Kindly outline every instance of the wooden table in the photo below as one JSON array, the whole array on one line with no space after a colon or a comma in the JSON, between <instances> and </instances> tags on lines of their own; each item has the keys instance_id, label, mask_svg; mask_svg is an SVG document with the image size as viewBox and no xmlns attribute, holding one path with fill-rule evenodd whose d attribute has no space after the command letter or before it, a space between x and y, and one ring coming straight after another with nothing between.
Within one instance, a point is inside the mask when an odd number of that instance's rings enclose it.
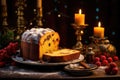
<instances>
[{"instance_id":1,"label":"wooden table","mask_svg":"<svg viewBox=\"0 0 120 80\"><path fill-rule=\"evenodd\" d=\"M104 68L102 67L96 68L98 69L93 70L93 74L92 75L84 76L73 76L68 74L62 70L60 69L52 71L48 71L50 70L49 66L45 71L43 70L44 71L32 69L32 67L33 66L29 66L30 68L20 67L19 65L17 66L7 66L3 68L0 68L0 78L10 79L8 80L13 79L13 80L16 79L14 80L18 79L16 80L21 79L30 79L28 80L33 79L31 80L36 79L60 79L58 80L63 79L70 79L68 80L72 79L74 80L77 79L81 80L79 79L86 80L96 80L94 79L99 80L103 79L102 80L110 79L108 80L113 80L120 79L120 69L119 67L119 71L117 75L106 75L104 71ZM117 63L120 67L120 62L118 62Z\"/></svg>"}]
</instances>

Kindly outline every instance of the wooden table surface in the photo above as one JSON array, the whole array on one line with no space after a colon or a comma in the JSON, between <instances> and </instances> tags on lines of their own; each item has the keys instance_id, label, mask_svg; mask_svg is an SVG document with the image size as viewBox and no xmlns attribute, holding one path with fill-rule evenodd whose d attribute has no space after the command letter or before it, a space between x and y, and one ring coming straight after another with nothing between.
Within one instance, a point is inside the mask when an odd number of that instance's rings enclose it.
<instances>
[{"instance_id":1,"label":"wooden table surface","mask_svg":"<svg viewBox=\"0 0 120 80\"><path fill-rule=\"evenodd\" d=\"M120 79L120 67L119 67L119 71L117 75L106 75L104 70L104 66L103 68L102 66L97 68L98 69L93 70L93 74L85 76L74 76L70 75L63 70L62 69L54 70L50 70L51 68L49 67L45 68L45 70L39 70L42 69L40 66L38 71L38 69L34 69L33 66L22 66L18 65L16 66L8 66L1 68L0 69L0 78L11 79L16 79L14 80L18 79L16 80L21 79L30 79L28 80L33 79L60 79L58 80L63 79L67 79L71 80L69 79L75 79L73 80L77 79L81 80L79 79L86 80L96 80L94 79L98 80L102 80L100 79L105 80L107 79L112 80ZM120 66L120 61L116 63L119 65L117 66Z\"/></svg>"}]
</instances>

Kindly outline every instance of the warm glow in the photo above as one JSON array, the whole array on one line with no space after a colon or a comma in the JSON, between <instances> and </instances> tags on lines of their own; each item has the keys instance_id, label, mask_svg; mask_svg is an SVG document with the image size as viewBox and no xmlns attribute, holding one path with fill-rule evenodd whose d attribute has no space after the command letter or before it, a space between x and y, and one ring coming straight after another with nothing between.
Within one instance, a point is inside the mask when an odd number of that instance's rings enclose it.
<instances>
[{"instance_id":1,"label":"warm glow","mask_svg":"<svg viewBox=\"0 0 120 80\"><path fill-rule=\"evenodd\" d=\"M98 27L102 26L101 25L101 22L98 22Z\"/></svg>"},{"instance_id":2,"label":"warm glow","mask_svg":"<svg viewBox=\"0 0 120 80\"><path fill-rule=\"evenodd\" d=\"M79 14L83 13L82 12L81 8L79 11Z\"/></svg>"}]
</instances>

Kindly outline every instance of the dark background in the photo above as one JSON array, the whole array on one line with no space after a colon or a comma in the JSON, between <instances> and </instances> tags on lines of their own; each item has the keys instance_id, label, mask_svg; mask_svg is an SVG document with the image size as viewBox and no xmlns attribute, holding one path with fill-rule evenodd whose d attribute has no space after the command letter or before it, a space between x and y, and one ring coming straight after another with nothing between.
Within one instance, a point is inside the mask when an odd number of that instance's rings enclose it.
<instances>
[{"instance_id":1,"label":"dark background","mask_svg":"<svg viewBox=\"0 0 120 80\"><path fill-rule=\"evenodd\" d=\"M43 27L48 27L53 29L59 33L61 38L60 46L62 47L66 47L71 48L74 44L75 46L76 40L75 31L71 25L73 22L74 24L74 14L81 8L83 12L85 15L85 23L89 25L85 28L83 38L82 40L83 44L88 44L90 43L89 36L92 36L93 34L93 27L96 26L97 26L98 21L100 21L102 22L102 26L105 27L105 35L116 48L117 49L117 53L119 56L120 50L119 51L120 43L120 37L119 26L120 28L119 21L119 7L118 9L119 4L118 0L43 0ZM17 28L15 27L17 27L16 23L17 25L16 19L17 21L16 12L15 14L16 9L15 2L18 0L7 0L7 4L8 20L9 27ZM36 0L26 0L27 7L25 7L24 14L25 21L26 23L25 25L28 29L30 21L34 21L34 13L33 9L35 9L37 4L36 5ZM99 11L96 11L96 8L99 9ZM96 19L96 17L97 16L100 18ZM61 15L61 17L58 17L58 15ZM2 30L2 24L0 27ZM2 22L3 21L0 21L0 25ZM1 15L0 17L1 19Z\"/></svg>"}]
</instances>

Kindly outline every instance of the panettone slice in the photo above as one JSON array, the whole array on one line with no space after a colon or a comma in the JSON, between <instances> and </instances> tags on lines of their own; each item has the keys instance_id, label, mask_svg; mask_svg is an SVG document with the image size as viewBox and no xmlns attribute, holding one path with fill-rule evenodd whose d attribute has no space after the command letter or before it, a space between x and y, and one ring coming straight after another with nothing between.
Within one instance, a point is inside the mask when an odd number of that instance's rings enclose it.
<instances>
[{"instance_id":1,"label":"panettone slice","mask_svg":"<svg viewBox=\"0 0 120 80\"><path fill-rule=\"evenodd\" d=\"M44 53L43 56L43 60L49 62L62 62L71 61L79 58L80 56L80 51L71 49L59 49L61 50L57 50L52 52Z\"/></svg>"},{"instance_id":2,"label":"panettone slice","mask_svg":"<svg viewBox=\"0 0 120 80\"><path fill-rule=\"evenodd\" d=\"M42 59L43 53L46 53L58 50L59 46L59 44L60 38L58 33L53 31L54 32L48 32L43 36L40 38L39 45L39 58Z\"/></svg>"}]
</instances>

